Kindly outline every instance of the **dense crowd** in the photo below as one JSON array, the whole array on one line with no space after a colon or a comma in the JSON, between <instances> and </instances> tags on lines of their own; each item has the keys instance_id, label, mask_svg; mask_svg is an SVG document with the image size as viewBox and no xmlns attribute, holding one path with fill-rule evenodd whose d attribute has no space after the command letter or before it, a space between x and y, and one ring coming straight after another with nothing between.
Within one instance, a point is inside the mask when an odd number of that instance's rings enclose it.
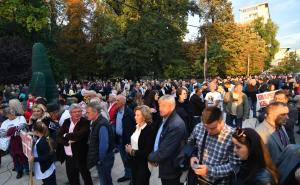
<instances>
[{"instance_id":1,"label":"dense crowd","mask_svg":"<svg viewBox=\"0 0 300 185\"><path fill-rule=\"evenodd\" d=\"M300 81L294 76L263 75L265 76L239 77L222 79L218 77L201 83L195 79L187 80L142 80L136 81L124 80L63 81L56 85L60 96L57 101L48 102L46 98L30 93L27 85L6 85L0 95L0 147L1 155L9 153L13 159L14 169L17 173L17 178L21 178L24 172L28 173L28 163L33 162L34 174L36 179L42 179L45 185L53 185L57 184L55 175L56 161L65 162L66 172L70 185L80 185L80 176L86 185L93 184L90 172L91 168L96 167L101 185L112 185L111 171L114 163L116 153L120 153L124 168L124 176L119 178L118 182L130 181L131 185L147 185L151 176L157 175L163 185L177 185L185 183L190 185L207 184L261 185L272 184L292 185L300 183L300 156L298 151L300 147L295 140L294 129L300 122ZM19 134L21 130L30 133L34 139L32 156L28 158L24 155ZM276 91L272 102L268 105L257 110L257 94Z\"/></svg>"}]
</instances>

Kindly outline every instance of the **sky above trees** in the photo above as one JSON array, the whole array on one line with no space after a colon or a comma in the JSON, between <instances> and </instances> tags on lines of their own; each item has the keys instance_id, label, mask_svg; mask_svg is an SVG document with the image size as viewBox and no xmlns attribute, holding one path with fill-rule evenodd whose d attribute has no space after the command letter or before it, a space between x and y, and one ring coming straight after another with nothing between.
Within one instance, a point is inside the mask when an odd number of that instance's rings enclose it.
<instances>
[{"instance_id":1,"label":"sky above trees","mask_svg":"<svg viewBox=\"0 0 300 185\"><path fill-rule=\"evenodd\" d=\"M279 27L277 38L280 42L280 47L288 47L294 49L300 49L300 14L298 13L300 5L300 0L284 0L286 1L278 0L273 0L269 2L271 18ZM232 0L234 17L237 22L239 21L239 8L263 2L263 0ZM186 40L193 39L197 34L197 28L189 26L188 28L189 32L186 36ZM199 26L199 22L197 17L192 17L190 14L188 24L193 25Z\"/></svg>"}]
</instances>

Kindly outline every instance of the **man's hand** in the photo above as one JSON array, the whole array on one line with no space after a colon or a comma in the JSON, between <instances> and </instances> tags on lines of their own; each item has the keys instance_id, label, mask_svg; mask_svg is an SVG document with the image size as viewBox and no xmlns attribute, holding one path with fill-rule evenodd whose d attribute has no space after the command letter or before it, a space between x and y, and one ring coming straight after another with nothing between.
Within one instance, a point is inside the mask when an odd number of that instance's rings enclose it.
<instances>
[{"instance_id":1,"label":"man's hand","mask_svg":"<svg viewBox=\"0 0 300 185\"><path fill-rule=\"evenodd\" d=\"M207 176L208 170L208 166L206 165L200 165L200 167L196 169L193 169L195 173L195 174L199 175L203 177Z\"/></svg>"}]
</instances>

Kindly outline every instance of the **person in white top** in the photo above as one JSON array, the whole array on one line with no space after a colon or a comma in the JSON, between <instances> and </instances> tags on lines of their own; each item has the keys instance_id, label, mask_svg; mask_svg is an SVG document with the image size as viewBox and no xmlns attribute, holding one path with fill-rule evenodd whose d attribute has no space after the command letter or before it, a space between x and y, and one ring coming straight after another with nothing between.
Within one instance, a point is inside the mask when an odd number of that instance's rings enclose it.
<instances>
[{"instance_id":1,"label":"person in white top","mask_svg":"<svg viewBox=\"0 0 300 185\"><path fill-rule=\"evenodd\" d=\"M16 172L17 172L17 179L21 178L23 175L23 171L25 168L28 172L28 168L26 156L23 154L22 149L21 139L18 133L18 127L20 127L24 125L26 125L26 121L24 117L22 116L16 116L16 112L13 108L9 107L6 107L3 111L4 115L8 118L7 120L3 122L0 128L1 132L2 132L6 133L7 137L1 138L0 143L1 147L0 148L1 150L6 151L9 147L9 145L12 146L12 142L14 144L12 148L11 146L10 149L10 153L13 159L14 164Z\"/></svg>"},{"instance_id":2,"label":"person in white top","mask_svg":"<svg viewBox=\"0 0 300 185\"><path fill-rule=\"evenodd\" d=\"M207 107L219 107L220 109L220 103L222 99L221 95L220 93L216 91L217 85L215 83L211 82L209 85L210 92L206 94L205 99L206 108Z\"/></svg>"},{"instance_id":3,"label":"person in white top","mask_svg":"<svg viewBox=\"0 0 300 185\"><path fill-rule=\"evenodd\" d=\"M148 161L147 157L152 151L155 139L155 132L154 128L150 125L152 122L151 110L147 105L142 105L135 108L135 114L136 128L135 132L131 135L131 144L125 146L126 152L131 156L130 163L131 161L132 181L131 181L133 185L149 185L149 181L151 173L148 168Z\"/></svg>"}]
</instances>

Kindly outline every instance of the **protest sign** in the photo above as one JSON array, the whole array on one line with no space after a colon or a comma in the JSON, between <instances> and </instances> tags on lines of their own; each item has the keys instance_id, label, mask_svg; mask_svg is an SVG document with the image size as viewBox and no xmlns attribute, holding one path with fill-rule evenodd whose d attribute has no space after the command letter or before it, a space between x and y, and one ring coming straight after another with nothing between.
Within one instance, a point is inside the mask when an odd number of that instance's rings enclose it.
<instances>
[{"instance_id":1,"label":"protest sign","mask_svg":"<svg viewBox=\"0 0 300 185\"><path fill-rule=\"evenodd\" d=\"M257 95L258 108L262 108L267 106L271 103L273 102L274 96L276 91L270 91L272 92L268 92L257 94L256 97Z\"/></svg>"},{"instance_id":2,"label":"protest sign","mask_svg":"<svg viewBox=\"0 0 300 185\"><path fill-rule=\"evenodd\" d=\"M28 158L30 158L30 157L32 154L32 136L31 136L27 133L23 131L21 131L20 134L21 140L22 138L22 143L23 151L24 155Z\"/></svg>"}]
</instances>

